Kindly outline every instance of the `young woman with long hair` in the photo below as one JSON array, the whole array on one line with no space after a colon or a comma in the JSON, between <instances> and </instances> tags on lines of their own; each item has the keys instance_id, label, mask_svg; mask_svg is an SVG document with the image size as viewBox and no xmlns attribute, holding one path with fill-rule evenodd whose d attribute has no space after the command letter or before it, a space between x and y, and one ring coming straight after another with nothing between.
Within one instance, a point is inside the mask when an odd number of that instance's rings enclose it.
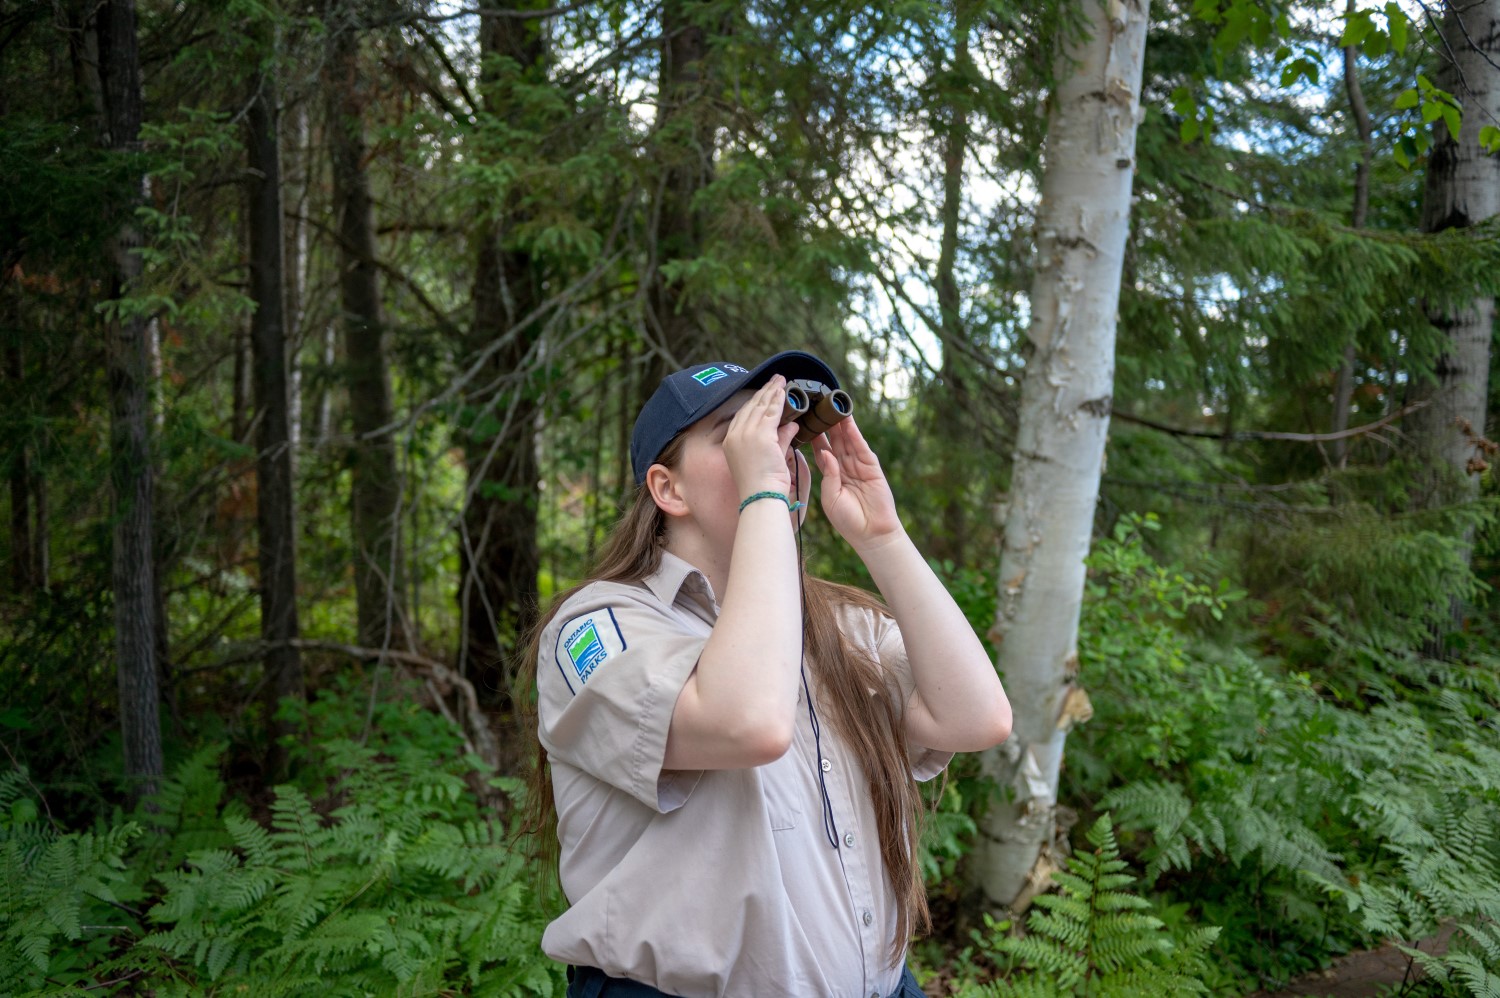
<instances>
[{"instance_id":1,"label":"young woman with long hair","mask_svg":"<svg viewBox=\"0 0 1500 998\"><path fill-rule=\"evenodd\" d=\"M1010 706L984 647L904 531L880 464L850 417L813 439L824 515L862 559L883 597L803 575L795 538L810 494L810 468L792 441L798 425L783 421L789 380L806 379L837 389L834 372L810 354L787 351L751 369L724 362L696 365L667 377L637 418L631 446L637 493L584 584L560 595L535 627L525 652L536 672L539 745L532 818L545 840L555 826L561 884L571 906L545 930L544 951L569 965L569 998L660 994L697 998L803 995L872 998L922 995L904 962L908 940L929 921L917 855L922 810L916 782L939 774L954 752L990 748L1010 733Z\"/></svg>"}]
</instances>

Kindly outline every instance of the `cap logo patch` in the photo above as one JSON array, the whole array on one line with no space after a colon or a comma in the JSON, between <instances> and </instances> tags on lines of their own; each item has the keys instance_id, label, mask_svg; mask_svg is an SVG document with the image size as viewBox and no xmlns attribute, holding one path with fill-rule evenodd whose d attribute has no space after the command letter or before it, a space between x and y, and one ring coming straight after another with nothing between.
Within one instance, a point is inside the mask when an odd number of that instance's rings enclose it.
<instances>
[{"instance_id":1,"label":"cap logo patch","mask_svg":"<svg viewBox=\"0 0 1500 998\"><path fill-rule=\"evenodd\" d=\"M709 367L701 371L693 374L692 378L704 386L710 385L717 381L729 376L728 373L717 367Z\"/></svg>"},{"instance_id":2,"label":"cap logo patch","mask_svg":"<svg viewBox=\"0 0 1500 998\"><path fill-rule=\"evenodd\" d=\"M613 656L625 651L626 645L613 611L606 608L573 618L562 625L559 633L557 663L571 690L586 684L603 664Z\"/></svg>"}]
</instances>

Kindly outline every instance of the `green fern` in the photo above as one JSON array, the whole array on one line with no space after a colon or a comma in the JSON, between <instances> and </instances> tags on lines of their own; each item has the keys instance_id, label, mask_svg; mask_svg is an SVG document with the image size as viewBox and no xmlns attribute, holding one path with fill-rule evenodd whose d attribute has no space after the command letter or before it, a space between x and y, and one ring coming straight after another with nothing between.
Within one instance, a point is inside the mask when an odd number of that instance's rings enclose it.
<instances>
[{"instance_id":1,"label":"green fern","mask_svg":"<svg viewBox=\"0 0 1500 998\"><path fill-rule=\"evenodd\" d=\"M1042 998L1046 996L1079 995L1118 998L1207 994L1202 972L1206 952L1218 935L1216 927L1190 931L1182 943L1174 940L1162 921L1150 913L1151 903L1130 891L1135 881L1121 855L1108 813L1092 825L1086 837L1094 850L1076 853L1054 877L1061 890L1035 898L1026 936L1004 935L1004 925L992 926L994 951L1013 966L1012 973L1005 979L972 993L983 998Z\"/></svg>"},{"instance_id":2,"label":"green fern","mask_svg":"<svg viewBox=\"0 0 1500 998\"><path fill-rule=\"evenodd\" d=\"M24 771L12 770L0 777L0 928L0 992L1 996L41 987L47 982L71 982L77 979L79 968L96 958L121 920L117 893L127 881L124 858L130 843L138 837L141 828L132 822L96 833L63 834L36 820L37 808L25 794L30 785Z\"/></svg>"},{"instance_id":3,"label":"green fern","mask_svg":"<svg viewBox=\"0 0 1500 998\"><path fill-rule=\"evenodd\" d=\"M225 801L216 746L188 758L164 784L159 810L143 817L152 834L127 821L92 833L64 833L39 823L24 774L0 773L0 995L100 994L111 981L129 981L133 992L170 996L389 996L442 993L496 996L555 996L564 992L561 969L540 951L540 935L556 899L538 896L523 854L513 849L507 831L467 792L474 762L459 755L450 738L429 732L398 742L382 731L367 745L336 739L303 754L303 785L277 787L266 818L254 821L241 803ZM144 922L115 906L121 897L145 910ZM323 698L318 709L364 711ZM403 717L403 733L422 724L421 714Z\"/></svg>"},{"instance_id":4,"label":"green fern","mask_svg":"<svg viewBox=\"0 0 1500 998\"><path fill-rule=\"evenodd\" d=\"M330 745L329 754L346 777L338 792L345 803L323 816L303 791L290 785L277 788L268 827L240 818L225 820L234 849L193 852L184 869L160 876L164 896L149 915L159 928L140 943L198 968L202 983L268 995L327 994L330 980L351 994L397 994L436 990L462 981L474 994L549 995L561 991L557 968L540 953L541 914L522 858L510 850L504 830L476 813L460 777L421 752L422 759L388 757L348 741Z\"/></svg>"}]
</instances>

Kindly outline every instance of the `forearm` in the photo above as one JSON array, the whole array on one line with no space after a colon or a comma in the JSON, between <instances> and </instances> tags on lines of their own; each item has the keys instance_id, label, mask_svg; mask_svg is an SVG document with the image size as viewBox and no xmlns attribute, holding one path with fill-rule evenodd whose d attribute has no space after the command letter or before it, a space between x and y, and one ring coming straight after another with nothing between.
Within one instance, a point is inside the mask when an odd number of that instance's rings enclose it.
<instances>
[{"instance_id":1,"label":"forearm","mask_svg":"<svg viewBox=\"0 0 1500 998\"><path fill-rule=\"evenodd\" d=\"M801 620L795 544L785 505L769 499L749 504L741 514L718 618L695 670L679 696L668 744L668 767L693 769L732 768L759 765L779 757L790 744L800 683Z\"/></svg>"},{"instance_id":2,"label":"forearm","mask_svg":"<svg viewBox=\"0 0 1500 998\"><path fill-rule=\"evenodd\" d=\"M859 552L902 632L915 687L906 722L908 733L923 746L948 751L973 751L989 747L1007 738L1011 724L1011 708L992 662L958 606L904 531L897 531Z\"/></svg>"}]
</instances>

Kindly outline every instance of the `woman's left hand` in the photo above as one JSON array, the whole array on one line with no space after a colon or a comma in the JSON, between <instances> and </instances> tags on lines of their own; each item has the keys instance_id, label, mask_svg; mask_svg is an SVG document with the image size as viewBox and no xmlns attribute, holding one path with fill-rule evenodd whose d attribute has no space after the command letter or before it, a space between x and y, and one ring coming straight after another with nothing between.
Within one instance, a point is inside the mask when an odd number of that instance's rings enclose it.
<instances>
[{"instance_id":1,"label":"woman's left hand","mask_svg":"<svg viewBox=\"0 0 1500 998\"><path fill-rule=\"evenodd\" d=\"M876 456L850 417L836 424L825 434L814 439L813 448L816 461L822 474L821 505L830 522L843 538L858 550L902 533L903 527L897 514L893 495Z\"/></svg>"}]
</instances>

